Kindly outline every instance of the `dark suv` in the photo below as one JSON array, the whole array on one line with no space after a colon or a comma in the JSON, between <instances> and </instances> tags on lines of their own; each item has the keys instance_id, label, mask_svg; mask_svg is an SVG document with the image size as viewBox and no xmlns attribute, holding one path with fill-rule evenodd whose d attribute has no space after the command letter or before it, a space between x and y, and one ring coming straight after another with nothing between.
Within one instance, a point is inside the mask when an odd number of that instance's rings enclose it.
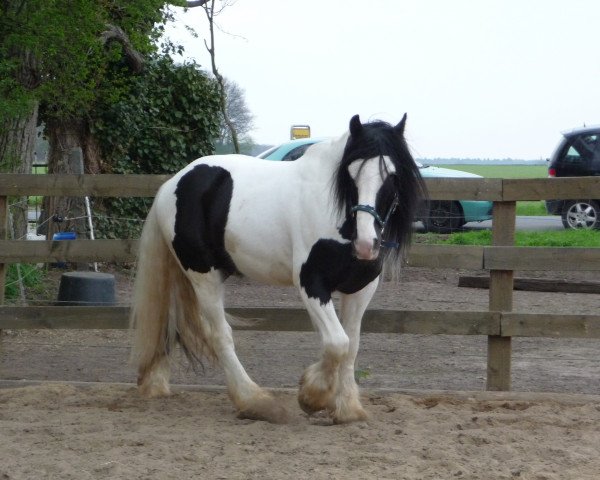
<instances>
[{"instance_id":1,"label":"dark suv","mask_svg":"<svg viewBox=\"0 0 600 480\"><path fill-rule=\"evenodd\" d=\"M557 147L549 161L548 173L550 177L600 176L600 126L586 127L563 133L563 138ZM558 200L546 200L546 208L549 214L556 215L561 215L562 221L565 228L575 228L600 229L600 191L597 199Z\"/></svg>"}]
</instances>

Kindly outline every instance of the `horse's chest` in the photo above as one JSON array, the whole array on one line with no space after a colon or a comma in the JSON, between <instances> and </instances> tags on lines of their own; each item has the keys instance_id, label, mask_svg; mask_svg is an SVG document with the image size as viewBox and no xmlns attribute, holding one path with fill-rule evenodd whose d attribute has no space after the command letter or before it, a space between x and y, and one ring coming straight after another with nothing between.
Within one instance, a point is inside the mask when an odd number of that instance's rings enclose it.
<instances>
[{"instance_id":1,"label":"horse's chest","mask_svg":"<svg viewBox=\"0 0 600 480\"><path fill-rule=\"evenodd\" d=\"M381 273L381 263L377 261L365 261L357 260L352 254L352 248L350 243L342 243L328 239L322 239L314 244L300 271L300 284L309 297L319 299L322 304L327 303L331 298L332 292L337 291L347 294L355 293L361 290L375 279Z\"/></svg>"}]
</instances>

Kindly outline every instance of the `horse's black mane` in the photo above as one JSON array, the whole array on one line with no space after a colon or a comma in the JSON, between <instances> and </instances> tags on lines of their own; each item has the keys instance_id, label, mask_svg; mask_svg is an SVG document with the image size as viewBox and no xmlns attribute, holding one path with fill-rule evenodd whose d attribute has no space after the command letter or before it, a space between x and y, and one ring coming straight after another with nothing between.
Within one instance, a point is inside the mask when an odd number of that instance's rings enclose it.
<instances>
[{"instance_id":1,"label":"horse's black mane","mask_svg":"<svg viewBox=\"0 0 600 480\"><path fill-rule=\"evenodd\" d=\"M387 155L393 163L397 173L389 176L378 193L375 208L381 217L384 218L397 194L399 203L386 226L383 240L398 243L401 249L386 249L380 253L396 258L400 255L403 247L409 244L412 231L412 226L420 200L426 197L426 190L417 165L410 152L403 135L403 122L395 127L383 121L375 121L363 124L358 135L350 135L334 178L333 193L338 210L348 218L352 217L351 208L358 203L358 192L347 167L356 160L366 161L375 157L380 157L380 169L385 176L387 172L383 157Z\"/></svg>"}]
</instances>

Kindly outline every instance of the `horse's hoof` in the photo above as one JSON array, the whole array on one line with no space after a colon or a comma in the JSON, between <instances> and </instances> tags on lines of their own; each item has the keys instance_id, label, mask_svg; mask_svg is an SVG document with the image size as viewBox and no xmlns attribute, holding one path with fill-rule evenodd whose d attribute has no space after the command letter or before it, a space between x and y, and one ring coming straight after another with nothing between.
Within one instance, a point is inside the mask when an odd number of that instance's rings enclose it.
<instances>
[{"instance_id":1,"label":"horse's hoof","mask_svg":"<svg viewBox=\"0 0 600 480\"><path fill-rule=\"evenodd\" d=\"M335 412L333 415L333 424L341 424L368 420L368 415L366 411L360 406L356 407L358 408L354 408L350 411L343 412Z\"/></svg>"},{"instance_id":2,"label":"horse's hoof","mask_svg":"<svg viewBox=\"0 0 600 480\"><path fill-rule=\"evenodd\" d=\"M323 389L318 388L311 384L306 383L305 376L302 376L300 383L300 388L298 394L298 402L301 409L309 415L311 415L317 412L330 409L331 401L333 395L333 391L331 388Z\"/></svg>"},{"instance_id":3,"label":"horse's hoof","mask_svg":"<svg viewBox=\"0 0 600 480\"><path fill-rule=\"evenodd\" d=\"M261 421L266 421L270 423L277 424L284 424L289 422L289 414L287 410L283 407L278 407L268 412L260 411L252 409L246 409L238 412L237 418L241 419L245 419Z\"/></svg>"},{"instance_id":4,"label":"horse's hoof","mask_svg":"<svg viewBox=\"0 0 600 480\"><path fill-rule=\"evenodd\" d=\"M286 408L282 405L271 395L262 395L248 403L243 407L238 410L237 418L265 421L276 424L281 424L288 423L289 419L289 414Z\"/></svg>"},{"instance_id":5,"label":"horse's hoof","mask_svg":"<svg viewBox=\"0 0 600 480\"><path fill-rule=\"evenodd\" d=\"M326 409L327 407L324 405L316 405L312 400L309 400L300 395L298 397L298 403L300 407L306 414L311 415L318 412Z\"/></svg>"},{"instance_id":6,"label":"horse's hoof","mask_svg":"<svg viewBox=\"0 0 600 480\"><path fill-rule=\"evenodd\" d=\"M171 395L170 387L163 385L147 384L145 385L139 385L139 391L140 395L147 398L154 398L167 397Z\"/></svg>"}]
</instances>

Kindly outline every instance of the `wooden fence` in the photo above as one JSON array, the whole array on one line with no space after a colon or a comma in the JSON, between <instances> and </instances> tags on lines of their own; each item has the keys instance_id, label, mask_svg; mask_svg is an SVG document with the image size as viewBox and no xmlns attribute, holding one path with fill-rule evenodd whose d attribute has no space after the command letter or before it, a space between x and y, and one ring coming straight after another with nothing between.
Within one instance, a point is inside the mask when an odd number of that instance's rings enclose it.
<instances>
[{"instance_id":1,"label":"wooden fence","mask_svg":"<svg viewBox=\"0 0 600 480\"><path fill-rule=\"evenodd\" d=\"M599 198L600 177L580 178L526 179L426 179L431 200L490 200L494 202L492 237L492 246L465 246L413 245L407 260L409 266L436 268L486 269L490 275L489 309L485 311L427 311L369 310L365 315L362 332L432 334L484 335L488 337L487 390L511 390L511 338L516 336L600 338L600 315L566 315L512 312L513 271L567 271L600 270L600 248L551 248L514 246L516 200ZM134 260L138 244L137 240L17 241L7 240L8 196L40 195L47 196L85 196L152 197L167 177L155 175L31 175L1 174L0 179L0 329L71 328L107 328L112 329L127 328L128 307L69 307L53 306L23 307L3 306L5 267L8 263L78 262L88 261L129 262ZM227 310L242 319L234 328L241 330L303 331L312 329L304 309L257 308Z\"/></svg>"}]
</instances>

